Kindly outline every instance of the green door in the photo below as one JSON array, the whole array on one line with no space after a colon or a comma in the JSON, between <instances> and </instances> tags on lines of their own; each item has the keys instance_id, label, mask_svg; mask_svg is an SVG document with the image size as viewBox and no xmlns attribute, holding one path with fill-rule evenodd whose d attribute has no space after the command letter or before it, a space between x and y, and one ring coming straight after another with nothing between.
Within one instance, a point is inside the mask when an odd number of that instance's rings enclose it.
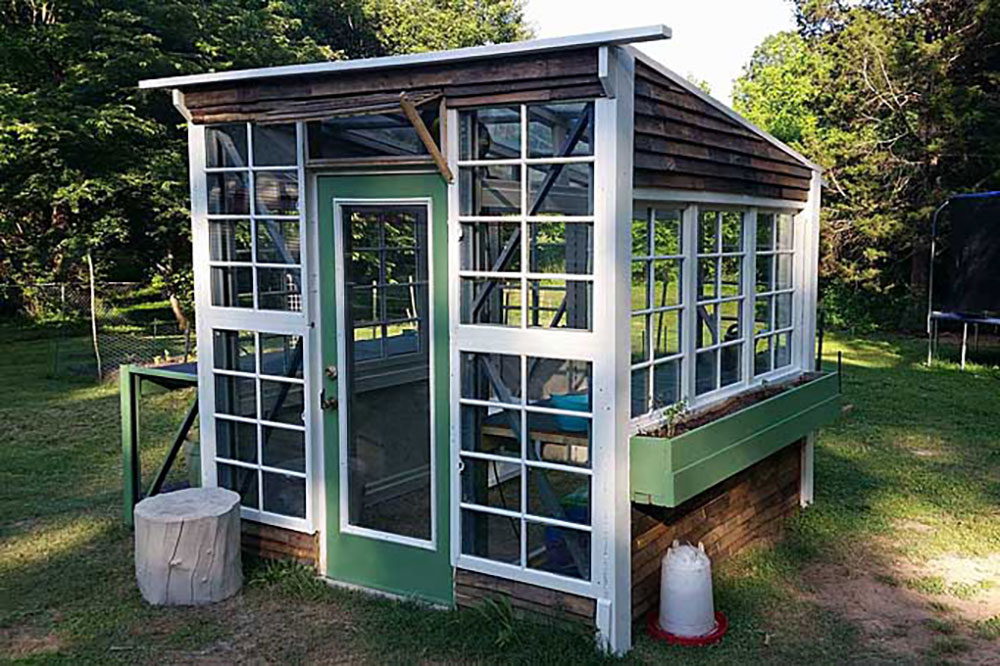
<instances>
[{"instance_id":1,"label":"green door","mask_svg":"<svg viewBox=\"0 0 1000 666\"><path fill-rule=\"evenodd\" d=\"M449 451L446 187L438 175L404 175L331 176L318 178L321 321L323 375L327 562L329 578L451 606L453 594L449 546Z\"/></svg>"}]
</instances>

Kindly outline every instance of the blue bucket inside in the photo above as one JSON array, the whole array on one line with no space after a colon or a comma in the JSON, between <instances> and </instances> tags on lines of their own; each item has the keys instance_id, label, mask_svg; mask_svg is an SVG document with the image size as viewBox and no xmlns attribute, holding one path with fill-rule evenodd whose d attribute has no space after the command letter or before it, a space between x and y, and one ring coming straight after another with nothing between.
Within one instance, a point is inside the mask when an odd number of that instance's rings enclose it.
<instances>
[{"instance_id":1,"label":"blue bucket inside","mask_svg":"<svg viewBox=\"0 0 1000 666\"><path fill-rule=\"evenodd\" d=\"M549 407L570 411L587 411L589 396L585 394L567 394L565 395L553 395L549 400ZM567 432L586 432L589 425L586 418L563 415L555 415L554 419L560 429Z\"/></svg>"}]
</instances>

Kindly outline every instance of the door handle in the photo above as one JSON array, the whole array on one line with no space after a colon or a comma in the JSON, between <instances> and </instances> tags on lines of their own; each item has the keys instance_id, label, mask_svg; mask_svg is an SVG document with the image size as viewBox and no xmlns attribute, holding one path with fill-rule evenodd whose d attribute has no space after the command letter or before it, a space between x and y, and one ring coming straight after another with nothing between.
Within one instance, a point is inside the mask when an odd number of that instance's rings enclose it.
<instances>
[{"instance_id":1,"label":"door handle","mask_svg":"<svg viewBox=\"0 0 1000 666\"><path fill-rule=\"evenodd\" d=\"M325 389L321 391L320 400L320 405L323 410L337 410L339 405L338 397L325 397Z\"/></svg>"}]
</instances>

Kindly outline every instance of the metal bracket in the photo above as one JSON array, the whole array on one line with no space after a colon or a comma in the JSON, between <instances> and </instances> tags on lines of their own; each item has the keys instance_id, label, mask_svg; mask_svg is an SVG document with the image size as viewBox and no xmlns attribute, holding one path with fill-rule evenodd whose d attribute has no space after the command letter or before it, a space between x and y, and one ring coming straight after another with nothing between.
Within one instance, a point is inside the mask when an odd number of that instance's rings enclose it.
<instances>
[{"instance_id":1,"label":"metal bracket","mask_svg":"<svg viewBox=\"0 0 1000 666\"><path fill-rule=\"evenodd\" d=\"M334 397L327 398L325 394L325 389L321 391L320 399L320 403L321 409L326 410L337 410L339 406L338 398Z\"/></svg>"}]
</instances>

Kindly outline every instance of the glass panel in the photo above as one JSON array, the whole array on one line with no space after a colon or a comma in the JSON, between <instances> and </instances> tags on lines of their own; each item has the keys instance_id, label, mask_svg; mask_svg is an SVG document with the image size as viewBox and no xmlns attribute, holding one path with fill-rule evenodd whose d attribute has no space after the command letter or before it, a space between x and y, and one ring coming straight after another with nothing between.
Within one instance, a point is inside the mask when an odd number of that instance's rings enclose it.
<instances>
[{"instance_id":1,"label":"glass panel","mask_svg":"<svg viewBox=\"0 0 1000 666\"><path fill-rule=\"evenodd\" d=\"M590 580L591 572L590 556L591 546L590 533L528 522L527 527L527 551L529 555L528 567L564 576L586 580Z\"/></svg>"},{"instance_id":2,"label":"glass panel","mask_svg":"<svg viewBox=\"0 0 1000 666\"><path fill-rule=\"evenodd\" d=\"M529 405L577 411L591 411L591 397L590 392L592 368L590 362L585 361L529 357L527 361L528 374L527 395Z\"/></svg>"},{"instance_id":3,"label":"glass panel","mask_svg":"<svg viewBox=\"0 0 1000 666\"><path fill-rule=\"evenodd\" d=\"M521 175L519 166L496 165L488 167L459 167L460 193L460 214L470 216L501 216L516 215L520 214L521 194Z\"/></svg>"},{"instance_id":4,"label":"glass panel","mask_svg":"<svg viewBox=\"0 0 1000 666\"><path fill-rule=\"evenodd\" d=\"M247 158L247 126L245 122L229 124L206 126L205 131L206 159L206 166L210 168L223 167L246 167L248 163Z\"/></svg>"},{"instance_id":5,"label":"glass panel","mask_svg":"<svg viewBox=\"0 0 1000 666\"><path fill-rule=\"evenodd\" d=\"M219 487L228 489L238 493L241 499L241 505L255 510L259 510L258 487L258 473L256 469L248 469L228 464L218 463L217 468L217 478Z\"/></svg>"},{"instance_id":6,"label":"glass panel","mask_svg":"<svg viewBox=\"0 0 1000 666\"><path fill-rule=\"evenodd\" d=\"M590 477L585 475L542 468L528 467L527 513L536 516L587 525L591 524L591 508Z\"/></svg>"},{"instance_id":7,"label":"glass panel","mask_svg":"<svg viewBox=\"0 0 1000 666\"><path fill-rule=\"evenodd\" d=\"M776 256L777 264L776 289L780 290L784 289L788 289L792 287L792 254L781 254Z\"/></svg>"},{"instance_id":8,"label":"glass panel","mask_svg":"<svg viewBox=\"0 0 1000 666\"><path fill-rule=\"evenodd\" d=\"M520 327L522 319L521 302L521 281L517 279L461 278L461 324L488 324L505 326Z\"/></svg>"},{"instance_id":9,"label":"glass panel","mask_svg":"<svg viewBox=\"0 0 1000 666\"><path fill-rule=\"evenodd\" d=\"M528 167L529 189L529 215L552 215L586 216L593 215L593 163L579 164L536 165Z\"/></svg>"},{"instance_id":10,"label":"glass panel","mask_svg":"<svg viewBox=\"0 0 1000 666\"><path fill-rule=\"evenodd\" d=\"M553 328L565 328L590 330L592 325L591 317L592 309L592 283L581 281L571 281L555 279L528 281L528 327Z\"/></svg>"},{"instance_id":11,"label":"glass panel","mask_svg":"<svg viewBox=\"0 0 1000 666\"><path fill-rule=\"evenodd\" d=\"M767 296L756 299L755 310L755 333L757 334L769 332L772 328L772 318L773 296Z\"/></svg>"},{"instance_id":12,"label":"glass panel","mask_svg":"<svg viewBox=\"0 0 1000 666\"><path fill-rule=\"evenodd\" d=\"M572 102L528 106L528 143L529 157L535 158L592 155L594 151L592 135L593 121L593 102Z\"/></svg>"},{"instance_id":13,"label":"glass panel","mask_svg":"<svg viewBox=\"0 0 1000 666\"><path fill-rule=\"evenodd\" d=\"M718 357L718 350L714 350L697 354L696 359L696 369L695 390L697 396L711 391L716 388L716 380Z\"/></svg>"},{"instance_id":14,"label":"glass panel","mask_svg":"<svg viewBox=\"0 0 1000 666\"><path fill-rule=\"evenodd\" d=\"M257 220L257 261L263 263L273 263L296 264L300 263L300 233L298 220Z\"/></svg>"},{"instance_id":15,"label":"glass panel","mask_svg":"<svg viewBox=\"0 0 1000 666\"><path fill-rule=\"evenodd\" d=\"M521 270L520 223L483 222L479 223L463 223L461 227L460 250L460 269L467 270L502 272L516 272Z\"/></svg>"},{"instance_id":16,"label":"glass panel","mask_svg":"<svg viewBox=\"0 0 1000 666\"><path fill-rule=\"evenodd\" d=\"M425 234L423 227L423 215L417 210L407 210L400 208L387 210L381 217L385 239L385 245L389 248L415 248L422 247Z\"/></svg>"},{"instance_id":17,"label":"glass panel","mask_svg":"<svg viewBox=\"0 0 1000 666\"><path fill-rule=\"evenodd\" d=\"M649 295L648 284L652 263L649 261L632 262L631 281L631 297L632 301L631 308L633 312L647 309L650 307L649 302Z\"/></svg>"},{"instance_id":18,"label":"glass panel","mask_svg":"<svg viewBox=\"0 0 1000 666\"><path fill-rule=\"evenodd\" d=\"M779 329L791 327L792 317L792 294L788 293L775 296L775 328Z\"/></svg>"},{"instance_id":19,"label":"glass panel","mask_svg":"<svg viewBox=\"0 0 1000 666\"><path fill-rule=\"evenodd\" d=\"M679 305L682 300L682 259L669 259L667 260L655 260L654 265L654 275L655 281L653 299L653 308L659 308Z\"/></svg>"},{"instance_id":20,"label":"glass panel","mask_svg":"<svg viewBox=\"0 0 1000 666\"><path fill-rule=\"evenodd\" d=\"M717 306L713 304L696 307L698 315L696 332L697 336L696 340L697 348L702 348L711 346L717 344L719 340L718 336L719 326L717 318Z\"/></svg>"},{"instance_id":21,"label":"glass panel","mask_svg":"<svg viewBox=\"0 0 1000 666\"><path fill-rule=\"evenodd\" d=\"M252 463L257 463L257 425L229 420L215 418L216 428L216 457Z\"/></svg>"},{"instance_id":22,"label":"glass panel","mask_svg":"<svg viewBox=\"0 0 1000 666\"><path fill-rule=\"evenodd\" d=\"M209 229L210 259L215 261L251 262L251 235L250 220L209 220Z\"/></svg>"},{"instance_id":23,"label":"glass panel","mask_svg":"<svg viewBox=\"0 0 1000 666\"><path fill-rule=\"evenodd\" d=\"M649 388L649 368L634 369L631 374L631 416L636 417L646 413L650 410L648 404L649 398L648 394Z\"/></svg>"},{"instance_id":24,"label":"glass panel","mask_svg":"<svg viewBox=\"0 0 1000 666\"><path fill-rule=\"evenodd\" d=\"M461 405L461 446L463 451L471 451L515 458L520 458L521 450L519 435L521 428L521 412L502 408L467 405Z\"/></svg>"},{"instance_id":25,"label":"glass panel","mask_svg":"<svg viewBox=\"0 0 1000 666\"><path fill-rule=\"evenodd\" d=\"M681 322L680 309L663 312L655 313L652 320L653 324L653 346L655 358L661 358L680 353L681 347Z\"/></svg>"},{"instance_id":26,"label":"glass panel","mask_svg":"<svg viewBox=\"0 0 1000 666\"><path fill-rule=\"evenodd\" d=\"M591 419L586 417L527 412L528 435L527 446L527 459L535 461L540 461L573 466L589 467L592 436ZM565 405L563 409L575 409L572 402L576 395L558 398L554 405Z\"/></svg>"},{"instance_id":27,"label":"glass panel","mask_svg":"<svg viewBox=\"0 0 1000 666\"><path fill-rule=\"evenodd\" d=\"M545 222L529 224L530 243L529 250L530 272L578 274L590 274L593 270L593 234L592 223Z\"/></svg>"},{"instance_id":28,"label":"glass panel","mask_svg":"<svg viewBox=\"0 0 1000 666\"><path fill-rule=\"evenodd\" d=\"M650 255L649 220L648 216L650 209L638 209L633 212L632 231L632 251L633 257L647 256Z\"/></svg>"},{"instance_id":29,"label":"glass panel","mask_svg":"<svg viewBox=\"0 0 1000 666\"><path fill-rule=\"evenodd\" d=\"M722 244L721 248L723 252L740 252L743 248L743 214L738 212L726 211L721 214L721 236Z\"/></svg>"},{"instance_id":30,"label":"glass panel","mask_svg":"<svg viewBox=\"0 0 1000 666\"><path fill-rule=\"evenodd\" d=\"M699 243L698 248L698 253L711 253L718 252L718 213L711 211L703 211L700 216L698 232Z\"/></svg>"},{"instance_id":31,"label":"glass panel","mask_svg":"<svg viewBox=\"0 0 1000 666\"><path fill-rule=\"evenodd\" d=\"M262 426L262 456L264 465L272 467L305 473L306 469L306 455L303 431L267 426Z\"/></svg>"},{"instance_id":32,"label":"glass panel","mask_svg":"<svg viewBox=\"0 0 1000 666\"><path fill-rule=\"evenodd\" d=\"M385 347L386 356L391 357L417 353L421 350L419 321L408 321L410 322L395 323L387 326L386 332Z\"/></svg>"},{"instance_id":33,"label":"glass panel","mask_svg":"<svg viewBox=\"0 0 1000 666\"><path fill-rule=\"evenodd\" d=\"M293 122L286 124L268 124L262 125L256 124L252 125L254 162L254 166L297 166L296 135L296 126Z\"/></svg>"},{"instance_id":34,"label":"glass panel","mask_svg":"<svg viewBox=\"0 0 1000 666\"><path fill-rule=\"evenodd\" d=\"M302 310L301 284L300 269L296 268L257 268L258 305L260 309L298 312Z\"/></svg>"},{"instance_id":35,"label":"glass panel","mask_svg":"<svg viewBox=\"0 0 1000 666\"><path fill-rule=\"evenodd\" d=\"M462 467L460 483L462 503L517 512L521 511L521 464L517 462L502 462L465 457L461 458Z\"/></svg>"},{"instance_id":36,"label":"glass panel","mask_svg":"<svg viewBox=\"0 0 1000 666\"><path fill-rule=\"evenodd\" d=\"M768 251L774 249L774 215L767 213L760 213L757 217L757 241L756 245L758 250Z\"/></svg>"},{"instance_id":37,"label":"glass panel","mask_svg":"<svg viewBox=\"0 0 1000 666\"><path fill-rule=\"evenodd\" d=\"M460 112L459 143L461 160L507 159L521 157L521 126L520 109L517 105L508 107L494 107Z\"/></svg>"},{"instance_id":38,"label":"glass panel","mask_svg":"<svg viewBox=\"0 0 1000 666\"><path fill-rule=\"evenodd\" d=\"M774 341L775 349L775 358L774 365L776 369L789 365L791 362L791 333L784 333L776 336Z\"/></svg>"},{"instance_id":39,"label":"glass panel","mask_svg":"<svg viewBox=\"0 0 1000 666\"><path fill-rule=\"evenodd\" d=\"M740 382L742 377L742 357L743 343L738 343L721 348L720 352L721 366L721 388Z\"/></svg>"},{"instance_id":40,"label":"glass panel","mask_svg":"<svg viewBox=\"0 0 1000 666\"><path fill-rule=\"evenodd\" d=\"M717 297L717 282L719 263L719 258L700 258L698 261L698 296L699 300L705 300Z\"/></svg>"},{"instance_id":41,"label":"glass panel","mask_svg":"<svg viewBox=\"0 0 1000 666\"><path fill-rule=\"evenodd\" d=\"M248 267L211 267L211 294L213 306L249 308L253 308L253 286L252 269Z\"/></svg>"},{"instance_id":42,"label":"glass panel","mask_svg":"<svg viewBox=\"0 0 1000 666\"><path fill-rule=\"evenodd\" d=\"M266 215L297 215L299 192L297 173L284 171L282 172L255 172L254 176L255 194L255 214L259 216Z\"/></svg>"},{"instance_id":43,"label":"glass panel","mask_svg":"<svg viewBox=\"0 0 1000 666\"><path fill-rule=\"evenodd\" d=\"M735 301L728 301L724 302L719 305L719 316L722 338L722 342L732 341L743 337L742 318L742 309L743 299Z\"/></svg>"},{"instance_id":44,"label":"glass panel","mask_svg":"<svg viewBox=\"0 0 1000 666\"><path fill-rule=\"evenodd\" d=\"M207 214L249 214L249 187L247 173L243 172L206 173L207 200Z\"/></svg>"},{"instance_id":45,"label":"glass panel","mask_svg":"<svg viewBox=\"0 0 1000 666\"><path fill-rule=\"evenodd\" d=\"M411 285L400 285L398 286L390 286L380 289L385 305L385 317L387 322L416 319L419 313L417 309L422 310L421 304L425 299L423 286Z\"/></svg>"},{"instance_id":46,"label":"glass panel","mask_svg":"<svg viewBox=\"0 0 1000 666\"><path fill-rule=\"evenodd\" d=\"M461 397L465 398L513 403L519 403L521 394L521 360L519 356L499 354L461 352Z\"/></svg>"},{"instance_id":47,"label":"glass panel","mask_svg":"<svg viewBox=\"0 0 1000 666\"><path fill-rule=\"evenodd\" d=\"M303 378L303 351L302 340L300 336L266 333L261 332L259 336L260 344L260 370L261 374L285 377Z\"/></svg>"},{"instance_id":48,"label":"glass panel","mask_svg":"<svg viewBox=\"0 0 1000 666\"><path fill-rule=\"evenodd\" d=\"M353 287L350 291L350 301L355 321L355 326L372 322L381 323L382 318L381 303L379 299L379 289L376 287Z\"/></svg>"},{"instance_id":49,"label":"glass panel","mask_svg":"<svg viewBox=\"0 0 1000 666\"><path fill-rule=\"evenodd\" d=\"M743 275L742 266L743 258L739 256L726 256L721 259L721 265L722 269L721 278L721 292L720 297L724 298L742 295L743 291Z\"/></svg>"},{"instance_id":50,"label":"glass panel","mask_svg":"<svg viewBox=\"0 0 1000 666\"><path fill-rule=\"evenodd\" d=\"M272 473L266 471L262 472L263 480L263 511L304 519L306 515L305 486L305 479L295 476Z\"/></svg>"},{"instance_id":51,"label":"glass panel","mask_svg":"<svg viewBox=\"0 0 1000 666\"><path fill-rule=\"evenodd\" d=\"M359 362L377 359L382 359L385 355L383 328L380 324L375 326L359 327L355 327L353 331L353 350L355 362Z\"/></svg>"},{"instance_id":52,"label":"glass panel","mask_svg":"<svg viewBox=\"0 0 1000 666\"><path fill-rule=\"evenodd\" d=\"M215 374L215 412L251 418L256 418L257 412L255 379L249 378Z\"/></svg>"},{"instance_id":53,"label":"glass panel","mask_svg":"<svg viewBox=\"0 0 1000 666\"><path fill-rule=\"evenodd\" d=\"M773 272L773 267L775 259L774 255L758 255L756 258L756 290L761 293L766 292L774 291Z\"/></svg>"},{"instance_id":54,"label":"glass panel","mask_svg":"<svg viewBox=\"0 0 1000 666\"><path fill-rule=\"evenodd\" d=\"M238 371L255 373L255 344L254 333L249 331L221 330L216 328L213 332L213 345L214 367L218 369Z\"/></svg>"},{"instance_id":55,"label":"glass panel","mask_svg":"<svg viewBox=\"0 0 1000 666\"><path fill-rule=\"evenodd\" d=\"M385 250L385 283L409 283L425 279L425 272L422 268L424 264L418 260L418 250L410 249Z\"/></svg>"},{"instance_id":56,"label":"glass panel","mask_svg":"<svg viewBox=\"0 0 1000 666\"><path fill-rule=\"evenodd\" d=\"M300 426L304 425L304 386L299 383L282 382L269 380L261 380L260 384L261 396L261 419L267 421Z\"/></svg>"},{"instance_id":57,"label":"glass panel","mask_svg":"<svg viewBox=\"0 0 1000 666\"><path fill-rule=\"evenodd\" d=\"M793 250L793 216L786 214L778 215L777 222L777 250Z\"/></svg>"},{"instance_id":58,"label":"glass panel","mask_svg":"<svg viewBox=\"0 0 1000 666\"><path fill-rule=\"evenodd\" d=\"M648 324L650 319L650 315L639 315L631 318L631 363L634 364L649 360L650 356L649 351L649 347Z\"/></svg>"},{"instance_id":59,"label":"glass panel","mask_svg":"<svg viewBox=\"0 0 1000 666\"><path fill-rule=\"evenodd\" d=\"M321 121L312 121L307 124L309 160L345 159L374 157L419 157L427 155L427 150L413 126L402 112L328 118ZM440 135L439 106L431 102L417 111L433 137Z\"/></svg>"},{"instance_id":60,"label":"glass panel","mask_svg":"<svg viewBox=\"0 0 1000 666\"><path fill-rule=\"evenodd\" d=\"M681 220L681 211L673 209L658 209L654 211L655 220L654 227L654 254L659 255L679 255L682 251Z\"/></svg>"},{"instance_id":61,"label":"glass panel","mask_svg":"<svg viewBox=\"0 0 1000 666\"><path fill-rule=\"evenodd\" d=\"M520 519L462 509L461 514L461 541L463 554L516 565L520 564L520 555L521 523Z\"/></svg>"},{"instance_id":62,"label":"glass panel","mask_svg":"<svg viewBox=\"0 0 1000 666\"><path fill-rule=\"evenodd\" d=\"M768 336L756 340L755 345L754 368L754 374L757 375L765 374L771 370L771 338Z\"/></svg>"},{"instance_id":63,"label":"glass panel","mask_svg":"<svg viewBox=\"0 0 1000 666\"><path fill-rule=\"evenodd\" d=\"M680 375L681 359L670 361L655 365L653 371L654 393L653 408L657 409L674 404L680 399Z\"/></svg>"}]
</instances>

